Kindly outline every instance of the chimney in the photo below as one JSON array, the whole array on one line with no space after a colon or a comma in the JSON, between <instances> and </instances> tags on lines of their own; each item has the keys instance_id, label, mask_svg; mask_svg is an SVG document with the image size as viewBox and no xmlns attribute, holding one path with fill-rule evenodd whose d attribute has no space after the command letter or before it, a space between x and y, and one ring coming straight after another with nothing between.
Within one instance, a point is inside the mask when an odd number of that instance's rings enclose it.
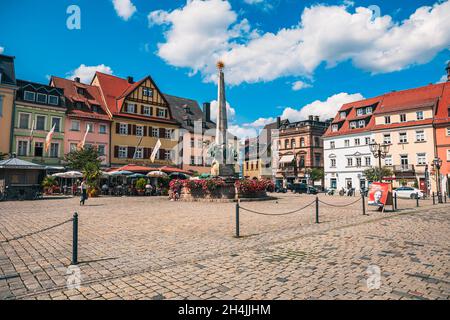
<instances>
[{"instance_id":1,"label":"chimney","mask_svg":"<svg viewBox=\"0 0 450 320\"><path fill-rule=\"evenodd\" d=\"M314 119L314 121L319 122L320 121L320 117L319 116L315 116Z\"/></svg>"},{"instance_id":2,"label":"chimney","mask_svg":"<svg viewBox=\"0 0 450 320\"><path fill-rule=\"evenodd\" d=\"M277 121L276 119L277 123L277 128L278 130L281 126L281 117L277 117Z\"/></svg>"},{"instance_id":3,"label":"chimney","mask_svg":"<svg viewBox=\"0 0 450 320\"><path fill-rule=\"evenodd\" d=\"M128 75L127 80L129 84L133 84L134 82L134 80L132 76L129 76Z\"/></svg>"},{"instance_id":4,"label":"chimney","mask_svg":"<svg viewBox=\"0 0 450 320\"><path fill-rule=\"evenodd\" d=\"M450 82L450 61L449 61L446 68L447 76L447 82Z\"/></svg>"},{"instance_id":5,"label":"chimney","mask_svg":"<svg viewBox=\"0 0 450 320\"><path fill-rule=\"evenodd\" d=\"M75 82L80 83L80 78L79 77L75 77L74 80Z\"/></svg>"},{"instance_id":6,"label":"chimney","mask_svg":"<svg viewBox=\"0 0 450 320\"><path fill-rule=\"evenodd\" d=\"M314 120L314 116L310 115L309 114L308 118L311 122L312 121Z\"/></svg>"},{"instance_id":7,"label":"chimney","mask_svg":"<svg viewBox=\"0 0 450 320\"><path fill-rule=\"evenodd\" d=\"M205 122L209 122L211 121L210 116L210 104L209 102L205 102L204 104L203 102L203 121Z\"/></svg>"}]
</instances>

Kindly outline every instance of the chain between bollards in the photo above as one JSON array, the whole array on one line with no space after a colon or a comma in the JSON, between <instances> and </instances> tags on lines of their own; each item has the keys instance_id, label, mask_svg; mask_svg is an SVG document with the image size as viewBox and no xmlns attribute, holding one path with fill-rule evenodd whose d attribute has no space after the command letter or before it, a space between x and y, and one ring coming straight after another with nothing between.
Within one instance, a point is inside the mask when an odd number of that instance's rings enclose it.
<instances>
[{"instance_id":1,"label":"chain between bollards","mask_svg":"<svg viewBox=\"0 0 450 320\"><path fill-rule=\"evenodd\" d=\"M73 236L72 261L71 265L77 265L78 263L78 214L76 211L73 216Z\"/></svg>"},{"instance_id":2,"label":"chain between bollards","mask_svg":"<svg viewBox=\"0 0 450 320\"><path fill-rule=\"evenodd\" d=\"M319 224L319 199L316 195L316 224Z\"/></svg>"},{"instance_id":3,"label":"chain between bollards","mask_svg":"<svg viewBox=\"0 0 450 320\"><path fill-rule=\"evenodd\" d=\"M238 238L240 237L239 222L239 199L236 203L236 237Z\"/></svg>"}]
</instances>

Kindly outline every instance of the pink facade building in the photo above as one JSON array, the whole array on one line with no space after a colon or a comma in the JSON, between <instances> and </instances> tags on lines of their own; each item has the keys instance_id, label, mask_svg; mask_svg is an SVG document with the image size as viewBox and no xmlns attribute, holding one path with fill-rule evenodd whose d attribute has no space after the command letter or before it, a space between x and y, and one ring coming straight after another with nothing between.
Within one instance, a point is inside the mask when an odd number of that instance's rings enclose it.
<instances>
[{"instance_id":1,"label":"pink facade building","mask_svg":"<svg viewBox=\"0 0 450 320\"><path fill-rule=\"evenodd\" d=\"M88 85L81 83L78 77L74 81L56 77L52 77L50 85L64 89L64 94L68 111L65 122L64 153L66 154L76 149L79 144L86 136L84 147L91 146L97 148L101 156L103 166L109 166L110 162L110 130L111 122L110 117L101 97L98 87Z\"/></svg>"}]
</instances>

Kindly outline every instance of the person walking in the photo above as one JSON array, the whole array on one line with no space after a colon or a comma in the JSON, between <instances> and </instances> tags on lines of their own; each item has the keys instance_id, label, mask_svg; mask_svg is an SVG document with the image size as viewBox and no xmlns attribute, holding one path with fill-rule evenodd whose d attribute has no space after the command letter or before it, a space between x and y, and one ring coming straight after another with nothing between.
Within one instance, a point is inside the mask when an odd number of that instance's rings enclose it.
<instances>
[{"instance_id":1,"label":"person walking","mask_svg":"<svg viewBox=\"0 0 450 320\"><path fill-rule=\"evenodd\" d=\"M81 184L81 196L80 205L84 205L85 203L86 198L87 200L87 184L85 180L83 180Z\"/></svg>"}]
</instances>

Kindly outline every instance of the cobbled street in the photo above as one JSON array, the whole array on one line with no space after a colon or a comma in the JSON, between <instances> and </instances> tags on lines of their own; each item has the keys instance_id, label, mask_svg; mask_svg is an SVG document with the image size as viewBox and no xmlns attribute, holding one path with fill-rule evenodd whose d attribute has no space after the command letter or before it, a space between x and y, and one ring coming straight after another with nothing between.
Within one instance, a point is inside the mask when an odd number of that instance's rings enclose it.
<instances>
[{"instance_id":1,"label":"cobbled street","mask_svg":"<svg viewBox=\"0 0 450 320\"><path fill-rule=\"evenodd\" d=\"M173 202L161 197L103 197L88 200L86 206L80 207L78 198L57 199L23 202L0 202L0 299L450 299L450 204L432 205L431 200L421 201L418 209L415 200L398 200L399 211L381 213L368 206L366 216L362 215L362 201L343 207L359 198L320 195L319 215L320 223L315 224L315 196L286 194L277 196L278 200L255 202L241 202L243 207L263 213L280 214L312 204L305 209L288 215L267 216L240 209L240 238L235 237L235 203ZM68 269L72 258L72 221L40 233L30 234L70 219L76 210L79 215L79 273L81 282L79 288L69 288L73 275L73 269ZM374 271L380 270L380 276L373 279Z\"/></svg>"}]
</instances>

